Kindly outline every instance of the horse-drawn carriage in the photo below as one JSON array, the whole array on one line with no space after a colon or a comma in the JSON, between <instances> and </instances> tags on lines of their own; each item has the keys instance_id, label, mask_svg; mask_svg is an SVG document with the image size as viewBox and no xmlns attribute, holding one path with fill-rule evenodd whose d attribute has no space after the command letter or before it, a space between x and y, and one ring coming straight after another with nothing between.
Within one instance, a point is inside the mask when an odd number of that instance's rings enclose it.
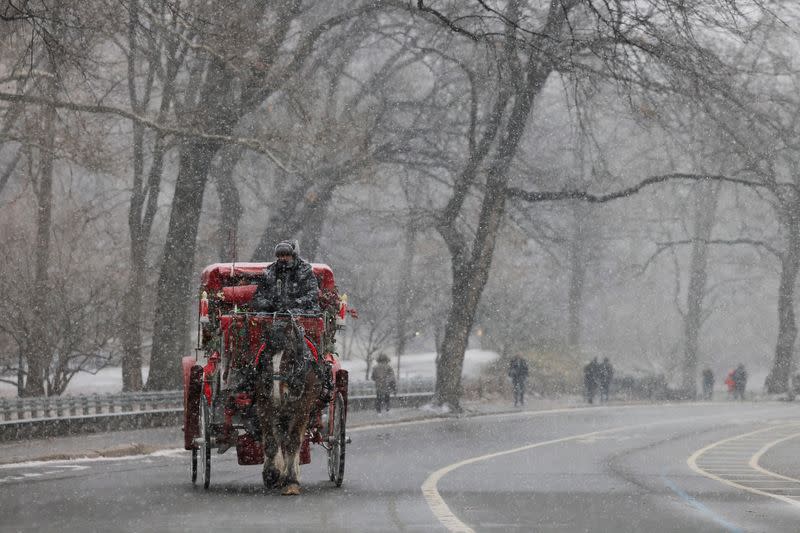
<instances>
[{"instance_id":1,"label":"horse-drawn carriage","mask_svg":"<svg viewBox=\"0 0 800 533\"><path fill-rule=\"evenodd\" d=\"M191 451L191 479L195 484L199 475L205 488L209 487L213 448L220 453L235 447L239 465L264 464L263 479L267 487L284 486L284 494L299 494L299 465L311 462L310 443L321 445L327 452L329 478L338 488L343 482L347 437L348 373L341 368L335 352L335 332L340 328L347 310L337 291L332 270L325 264L312 264L313 271L319 283L320 315L256 312L251 304L258 282L269 263L221 263L208 266L202 271L197 355L183 358L184 392L184 446Z\"/></svg>"}]
</instances>

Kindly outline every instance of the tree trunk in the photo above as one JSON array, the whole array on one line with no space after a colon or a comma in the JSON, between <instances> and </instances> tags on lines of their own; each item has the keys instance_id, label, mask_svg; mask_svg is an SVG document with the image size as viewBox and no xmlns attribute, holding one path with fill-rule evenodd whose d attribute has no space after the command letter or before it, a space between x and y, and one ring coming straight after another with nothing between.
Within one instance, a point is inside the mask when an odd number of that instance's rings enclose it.
<instances>
[{"instance_id":1,"label":"tree trunk","mask_svg":"<svg viewBox=\"0 0 800 533\"><path fill-rule=\"evenodd\" d=\"M173 390L181 387L180 359L187 354L189 343L189 309L194 287L192 276L195 260L198 228L206 185L212 162L222 146L220 142L203 139L186 139L181 146L178 165L178 171L156 295L156 310L154 322L150 367L146 388L150 390ZM235 125L241 117L242 109L232 100L231 75L219 61L214 59L206 66L206 76L193 112L185 110L189 120L196 121L198 129L224 136L231 135Z\"/></svg>"},{"instance_id":2,"label":"tree trunk","mask_svg":"<svg viewBox=\"0 0 800 533\"><path fill-rule=\"evenodd\" d=\"M441 405L448 405L453 411L460 412L461 377L464 356L468 343L468 339L480 298L488 277L496 242L505 213L508 177L508 170L516 153L535 99L544 86L552 70L551 66L536 59L535 53L530 56L526 74L522 80L518 80L512 107L487 174L486 184L477 229L468 260L461 260L455 255L453 259L452 304L447 318L441 352L437 365L436 390L436 402Z\"/></svg>"},{"instance_id":3,"label":"tree trunk","mask_svg":"<svg viewBox=\"0 0 800 533\"><path fill-rule=\"evenodd\" d=\"M238 259L237 241L238 227L242 214L242 208L237 186L233 179L233 173L245 150L240 146L229 146L221 149L219 163L212 168L212 173L216 186L220 203L221 215L219 231L219 255L220 261L227 262Z\"/></svg>"},{"instance_id":4,"label":"tree trunk","mask_svg":"<svg viewBox=\"0 0 800 533\"><path fill-rule=\"evenodd\" d=\"M583 306L586 271L586 247L588 243L586 237L586 223L585 218L590 210L584 205L576 204L572 206L573 218L573 235L569 244L570 276L568 294L568 329L567 336L568 346L575 352L580 352L582 322L581 315Z\"/></svg>"},{"instance_id":5,"label":"tree trunk","mask_svg":"<svg viewBox=\"0 0 800 533\"><path fill-rule=\"evenodd\" d=\"M793 355L797 332L794 308L794 293L800 261L800 202L796 201L789 205L785 205L784 222L787 233L787 248L782 257L778 301L778 334L773 365L765 383L765 387L768 393L784 393L788 391L789 380L793 365Z\"/></svg>"},{"instance_id":6,"label":"tree trunk","mask_svg":"<svg viewBox=\"0 0 800 533\"><path fill-rule=\"evenodd\" d=\"M320 186L318 191L311 197L307 196L305 200L305 205L298 225L295 229L295 234L302 234L302 240L301 253L309 260L315 260L318 256L320 243L329 205L332 199L332 195L335 188L335 184L334 180L328 180Z\"/></svg>"},{"instance_id":7,"label":"tree trunk","mask_svg":"<svg viewBox=\"0 0 800 533\"><path fill-rule=\"evenodd\" d=\"M193 290L191 275L194 268L197 233L205 187L212 160L220 147L219 143L202 140L194 140L185 142L181 149L178 174L160 274L157 285L157 299L150 370L147 383L147 390L169 390L181 388L180 358L188 353L189 313L190 300Z\"/></svg>"},{"instance_id":8,"label":"tree trunk","mask_svg":"<svg viewBox=\"0 0 800 533\"><path fill-rule=\"evenodd\" d=\"M287 239L298 239L300 243L300 255L309 260L314 260L318 253L320 239L332 195L340 180L334 177L320 177L316 179L305 179L295 184L283 192L277 207L269 218L251 260L256 261L271 261L273 257L273 248L279 241Z\"/></svg>"},{"instance_id":9,"label":"tree trunk","mask_svg":"<svg viewBox=\"0 0 800 533\"><path fill-rule=\"evenodd\" d=\"M473 256L466 265L454 265L453 270L452 300L446 323L441 353L437 365L436 388L436 402L441 405L447 405L455 412L460 412L461 380L464 356L480 298L488 278L496 240L505 214L505 188L506 182L505 173L510 163L509 159L504 169L501 164L496 167L497 172L502 170L503 174L496 174L494 179L490 178L484 198L478 229L473 245Z\"/></svg>"},{"instance_id":10,"label":"tree trunk","mask_svg":"<svg viewBox=\"0 0 800 533\"><path fill-rule=\"evenodd\" d=\"M11 161L6 166L0 173L0 194L1 194L17 166L22 154L22 149L18 149Z\"/></svg>"},{"instance_id":11,"label":"tree trunk","mask_svg":"<svg viewBox=\"0 0 800 533\"><path fill-rule=\"evenodd\" d=\"M27 366L27 376L25 390L25 396L41 396L45 394L50 355L47 339L47 320L53 318L48 316L47 299L49 288L49 276L48 271L50 260L53 190L55 125L56 109L51 105L44 105L43 109L42 133L40 154L39 175L35 189L37 202L36 232L34 268L35 272L34 287L31 297L31 309L34 320L31 326L31 337L28 344L28 351L25 355ZM57 92L55 69L55 58L49 57L49 71L51 75L45 85L47 100L54 100Z\"/></svg>"},{"instance_id":12,"label":"tree trunk","mask_svg":"<svg viewBox=\"0 0 800 533\"><path fill-rule=\"evenodd\" d=\"M123 392L130 392L139 391L143 388L142 371L141 336L142 306L142 291L145 284L145 265L144 252L140 243L132 243L131 258L131 270L129 274L128 286L124 298L124 306L122 312L122 327L121 338L123 353L121 364L122 370Z\"/></svg>"},{"instance_id":13,"label":"tree trunk","mask_svg":"<svg viewBox=\"0 0 800 533\"><path fill-rule=\"evenodd\" d=\"M272 261L274 257L273 252L275 245L282 240L294 238L293 230L296 226L295 220L307 190L307 187L304 180L299 180L284 191L278 205L268 219L259 241L251 257L251 261L257 262ZM301 242L301 254L304 253Z\"/></svg>"},{"instance_id":14,"label":"tree trunk","mask_svg":"<svg viewBox=\"0 0 800 533\"><path fill-rule=\"evenodd\" d=\"M407 339L407 319L410 312L410 302L413 301L412 275L416 237L416 225L413 221L408 223L405 234L403 256L400 265L401 270L399 274L398 290L394 307L397 311L395 352L397 361L397 377L400 378L400 371L401 357L405 351L405 347Z\"/></svg>"},{"instance_id":15,"label":"tree trunk","mask_svg":"<svg viewBox=\"0 0 800 533\"><path fill-rule=\"evenodd\" d=\"M142 390L141 323L142 298L141 293L143 287L146 240L143 235L141 216L146 188L143 183L144 167L144 130L141 125L133 123L133 185L128 217L131 262L127 289L123 298L121 342L123 351L121 363L123 393ZM134 110L137 103L133 100Z\"/></svg>"},{"instance_id":16,"label":"tree trunk","mask_svg":"<svg viewBox=\"0 0 800 533\"><path fill-rule=\"evenodd\" d=\"M686 312L684 316L684 359L682 367L682 390L686 399L695 399L697 392L697 369L699 338L703 320L703 302L705 295L707 276L707 259L709 246L708 242L711 236L714 224L719 189L719 185L701 185L701 189L696 198L693 238L690 265Z\"/></svg>"}]
</instances>

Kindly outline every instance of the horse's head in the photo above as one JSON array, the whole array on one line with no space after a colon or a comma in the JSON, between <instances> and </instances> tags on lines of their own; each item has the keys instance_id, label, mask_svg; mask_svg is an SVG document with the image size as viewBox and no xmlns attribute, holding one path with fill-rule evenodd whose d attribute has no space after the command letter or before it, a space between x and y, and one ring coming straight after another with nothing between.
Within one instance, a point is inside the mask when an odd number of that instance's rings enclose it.
<instances>
[{"instance_id":1,"label":"horse's head","mask_svg":"<svg viewBox=\"0 0 800 533\"><path fill-rule=\"evenodd\" d=\"M276 318L262 329L262 339L270 353L284 352L294 357L298 347L298 341L302 339L302 335L297 326L290 318Z\"/></svg>"}]
</instances>

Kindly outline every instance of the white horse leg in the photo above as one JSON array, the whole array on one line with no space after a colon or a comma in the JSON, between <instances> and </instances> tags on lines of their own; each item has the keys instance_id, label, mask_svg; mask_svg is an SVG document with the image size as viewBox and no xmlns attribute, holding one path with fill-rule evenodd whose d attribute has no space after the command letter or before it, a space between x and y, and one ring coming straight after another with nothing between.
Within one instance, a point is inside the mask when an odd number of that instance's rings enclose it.
<instances>
[{"instance_id":1,"label":"white horse leg","mask_svg":"<svg viewBox=\"0 0 800 533\"><path fill-rule=\"evenodd\" d=\"M282 494L285 495L300 495L300 486L299 482L300 466L299 449L290 454L284 453L284 460L288 466L285 480L286 486Z\"/></svg>"},{"instance_id":2,"label":"white horse leg","mask_svg":"<svg viewBox=\"0 0 800 533\"><path fill-rule=\"evenodd\" d=\"M283 401L281 387L282 381L276 380L273 379L272 388L272 397L274 405L277 406L276 412L280 412L282 407ZM273 356L273 368L275 373L279 373L281 367L281 363L284 352L283 350L276 352Z\"/></svg>"},{"instance_id":3,"label":"white horse leg","mask_svg":"<svg viewBox=\"0 0 800 533\"><path fill-rule=\"evenodd\" d=\"M280 441L277 437L274 421L275 419L275 410L269 397L270 392L267 384L263 383L258 384L257 397L257 409L261 426L263 454L265 459L262 473L263 483L268 488L273 488L279 485L281 472L276 466L276 460L280 453Z\"/></svg>"}]
</instances>

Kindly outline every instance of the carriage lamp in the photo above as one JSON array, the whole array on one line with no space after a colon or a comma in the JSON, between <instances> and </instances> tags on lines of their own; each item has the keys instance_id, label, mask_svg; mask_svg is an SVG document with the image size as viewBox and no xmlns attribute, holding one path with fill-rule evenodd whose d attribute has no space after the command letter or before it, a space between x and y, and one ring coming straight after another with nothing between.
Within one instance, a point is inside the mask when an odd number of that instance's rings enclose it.
<instances>
[{"instance_id":1,"label":"carriage lamp","mask_svg":"<svg viewBox=\"0 0 800 533\"><path fill-rule=\"evenodd\" d=\"M200 302L199 315L199 321L201 324L205 324L209 323L209 319L208 315L209 309L209 304L207 292L203 291L201 294Z\"/></svg>"}]
</instances>

